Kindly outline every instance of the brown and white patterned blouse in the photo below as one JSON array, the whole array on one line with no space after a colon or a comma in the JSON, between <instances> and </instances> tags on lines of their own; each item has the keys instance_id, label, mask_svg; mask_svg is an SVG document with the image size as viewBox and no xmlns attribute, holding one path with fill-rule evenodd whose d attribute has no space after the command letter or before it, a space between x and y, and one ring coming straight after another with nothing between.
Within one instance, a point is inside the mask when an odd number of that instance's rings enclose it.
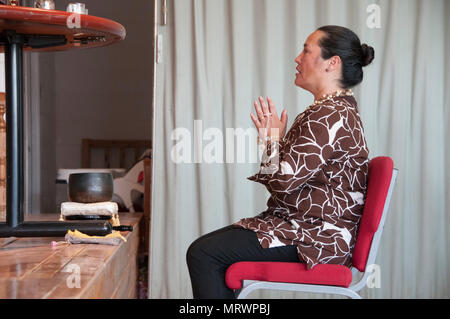
<instances>
[{"instance_id":1,"label":"brown and white patterned blouse","mask_svg":"<svg viewBox=\"0 0 450 319\"><path fill-rule=\"evenodd\" d=\"M308 270L319 263L342 264L350 267L352 253L365 199L368 170L368 150L364 136L363 126L358 112L357 103L353 96L337 96L311 106L302 113L298 115L284 139L268 146L262 158L260 171L248 179L265 185L271 195L267 203L267 210L252 218L245 218L239 221L235 225L255 231L262 247L267 248L288 245L297 245L299 260L307 263Z\"/></svg>"}]
</instances>

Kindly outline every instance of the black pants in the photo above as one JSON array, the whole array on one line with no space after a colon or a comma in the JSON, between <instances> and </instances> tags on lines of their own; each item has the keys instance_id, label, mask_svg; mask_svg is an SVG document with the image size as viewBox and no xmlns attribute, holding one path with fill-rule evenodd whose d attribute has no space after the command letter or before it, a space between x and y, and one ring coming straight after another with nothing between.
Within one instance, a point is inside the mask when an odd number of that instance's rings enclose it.
<instances>
[{"instance_id":1,"label":"black pants","mask_svg":"<svg viewBox=\"0 0 450 319\"><path fill-rule=\"evenodd\" d=\"M225 281L225 274L228 267L235 262L244 261L270 261L293 262L299 262L296 246L292 245L265 249L261 247L256 235L253 231L231 225L200 237L191 244L187 252L187 263L189 270L192 286L194 299L200 299L211 298L218 299L220 298L231 299L235 298L234 291L227 287Z\"/></svg>"}]
</instances>

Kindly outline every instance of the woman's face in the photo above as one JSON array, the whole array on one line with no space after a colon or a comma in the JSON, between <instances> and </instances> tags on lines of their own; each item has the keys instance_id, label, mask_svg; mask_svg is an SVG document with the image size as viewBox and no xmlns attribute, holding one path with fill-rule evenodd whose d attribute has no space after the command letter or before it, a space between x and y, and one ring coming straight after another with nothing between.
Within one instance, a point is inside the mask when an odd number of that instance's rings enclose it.
<instances>
[{"instance_id":1,"label":"woman's face","mask_svg":"<svg viewBox=\"0 0 450 319\"><path fill-rule=\"evenodd\" d=\"M295 84L300 87L311 92L315 91L323 80L326 67L326 60L322 59L321 54L321 49L318 42L324 33L318 30L312 33L307 39L304 45L304 50L296 57L295 61L297 64L296 70L299 71L296 73Z\"/></svg>"}]
</instances>

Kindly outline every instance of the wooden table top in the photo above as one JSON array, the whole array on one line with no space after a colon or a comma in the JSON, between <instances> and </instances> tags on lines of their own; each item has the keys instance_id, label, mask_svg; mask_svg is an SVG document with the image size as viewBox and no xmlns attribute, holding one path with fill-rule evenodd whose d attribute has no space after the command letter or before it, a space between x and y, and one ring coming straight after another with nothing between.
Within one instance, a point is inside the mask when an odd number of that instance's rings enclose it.
<instances>
[{"instance_id":1,"label":"wooden table top","mask_svg":"<svg viewBox=\"0 0 450 319\"><path fill-rule=\"evenodd\" d=\"M55 10L50 10L26 7L16 6L0 5L0 32L7 30L13 30L20 34L37 35L65 35L68 44L47 48L35 49L25 46L23 50L42 51L58 51L79 48L98 47L112 44L124 39L126 35L126 29L120 24L111 20L94 16L82 14L74 14L70 12ZM86 42L89 37L90 40Z\"/></svg>"},{"instance_id":2,"label":"wooden table top","mask_svg":"<svg viewBox=\"0 0 450 319\"><path fill-rule=\"evenodd\" d=\"M120 213L119 218L122 225L133 225L133 232L120 232L128 240L117 246L93 244L64 244L54 247L50 246L52 241L65 241L62 237L54 238L50 237L28 238L0 238L0 299L24 298L28 299L43 298L78 298L95 293L89 291L102 272L113 267L106 268L113 256L122 250L120 258L126 266L127 258L131 258L130 254L136 253L127 251L126 245L132 245L129 240L136 241L134 232L138 232L138 225L143 215L142 213ZM28 215L25 221L38 220L43 220L47 221L58 220L59 215L55 214ZM69 276L76 274L77 266L80 271L80 287L70 287L71 283L76 284L74 280L70 281ZM116 269L115 271L124 272L124 269Z\"/></svg>"}]
</instances>

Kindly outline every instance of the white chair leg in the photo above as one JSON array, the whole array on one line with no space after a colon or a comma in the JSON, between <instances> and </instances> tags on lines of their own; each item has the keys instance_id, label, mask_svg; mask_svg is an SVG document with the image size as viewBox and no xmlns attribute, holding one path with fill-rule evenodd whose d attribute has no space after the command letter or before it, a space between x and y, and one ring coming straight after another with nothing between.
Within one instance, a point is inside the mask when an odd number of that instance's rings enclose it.
<instances>
[{"instance_id":1,"label":"white chair leg","mask_svg":"<svg viewBox=\"0 0 450 319\"><path fill-rule=\"evenodd\" d=\"M237 292L237 299L244 299L252 292L256 290L263 289L286 291L301 292L344 295L353 299L361 299L361 296L354 291L350 289L341 287L330 286L314 285L298 284L284 283L268 282L258 281L250 281L244 280L243 284L243 288Z\"/></svg>"}]
</instances>

